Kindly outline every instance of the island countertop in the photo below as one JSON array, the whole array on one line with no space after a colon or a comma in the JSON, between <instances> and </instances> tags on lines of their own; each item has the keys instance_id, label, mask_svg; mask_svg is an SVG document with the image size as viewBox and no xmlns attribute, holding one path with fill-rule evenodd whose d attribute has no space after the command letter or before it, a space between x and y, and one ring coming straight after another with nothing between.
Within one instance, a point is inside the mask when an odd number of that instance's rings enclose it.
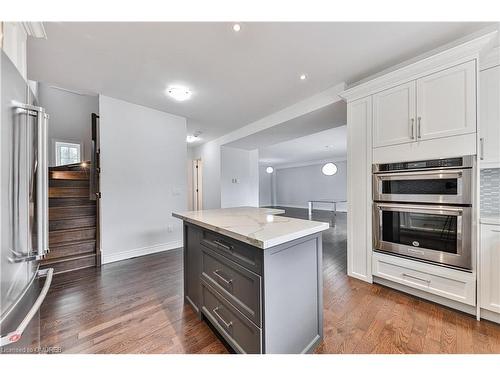
<instances>
[{"instance_id":1,"label":"island countertop","mask_svg":"<svg viewBox=\"0 0 500 375\"><path fill-rule=\"evenodd\" d=\"M214 209L197 211L177 212L172 213L172 216L207 229L211 230L262 249L266 249L278 245L309 235L323 231L329 228L328 223L277 216L275 216L284 213L284 210L267 208L245 207L236 207L234 208Z\"/></svg>"}]
</instances>

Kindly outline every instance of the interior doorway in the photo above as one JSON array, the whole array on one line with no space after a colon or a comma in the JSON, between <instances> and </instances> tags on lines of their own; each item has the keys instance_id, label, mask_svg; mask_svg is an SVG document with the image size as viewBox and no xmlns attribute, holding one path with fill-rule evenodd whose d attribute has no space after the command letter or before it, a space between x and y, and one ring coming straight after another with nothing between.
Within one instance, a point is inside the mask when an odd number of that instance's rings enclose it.
<instances>
[{"instance_id":1,"label":"interior doorway","mask_svg":"<svg viewBox=\"0 0 500 375\"><path fill-rule=\"evenodd\" d=\"M203 210L202 184L202 159L193 159L192 162L192 210Z\"/></svg>"}]
</instances>

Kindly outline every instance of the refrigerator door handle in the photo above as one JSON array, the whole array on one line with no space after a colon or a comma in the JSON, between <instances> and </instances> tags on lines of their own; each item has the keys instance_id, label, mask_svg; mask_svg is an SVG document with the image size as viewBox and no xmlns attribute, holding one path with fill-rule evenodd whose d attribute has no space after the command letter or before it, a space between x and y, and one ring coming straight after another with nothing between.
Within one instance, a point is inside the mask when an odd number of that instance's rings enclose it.
<instances>
[{"instance_id":1,"label":"refrigerator door handle","mask_svg":"<svg viewBox=\"0 0 500 375\"><path fill-rule=\"evenodd\" d=\"M54 268L49 268L39 271L38 272L38 276L45 276L46 278L44 285L40 293L35 302L25 317L16 329L4 336L0 336L0 347L19 341L30 322L38 311L44 300L47 294L51 284L53 276Z\"/></svg>"},{"instance_id":2,"label":"refrigerator door handle","mask_svg":"<svg viewBox=\"0 0 500 375\"><path fill-rule=\"evenodd\" d=\"M26 256L19 257L17 252L12 251L13 255L9 260L14 263L43 259L45 255L49 252L48 223L48 125L48 115L43 107L39 107L29 104L14 102L13 105L16 109L18 113L34 117L37 119L37 144L36 175L37 181L36 188L37 210L36 214L37 228L37 247L36 251L32 251Z\"/></svg>"}]
</instances>

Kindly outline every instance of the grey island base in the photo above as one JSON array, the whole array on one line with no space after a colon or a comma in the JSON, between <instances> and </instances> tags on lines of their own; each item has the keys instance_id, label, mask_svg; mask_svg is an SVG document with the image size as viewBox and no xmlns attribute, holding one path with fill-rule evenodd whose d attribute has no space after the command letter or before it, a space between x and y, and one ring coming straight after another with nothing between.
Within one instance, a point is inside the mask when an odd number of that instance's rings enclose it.
<instances>
[{"instance_id":1,"label":"grey island base","mask_svg":"<svg viewBox=\"0 0 500 375\"><path fill-rule=\"evenodd\" d=\"M201 317L205 317L232 348L238 353L311 353L323 338L322 244L321 231L327 229L329 224L276 216L284 211L244 207L239 208L198 211L172 214L184 221L184 291L185 299Z\"/></svg>"}]
</instances>

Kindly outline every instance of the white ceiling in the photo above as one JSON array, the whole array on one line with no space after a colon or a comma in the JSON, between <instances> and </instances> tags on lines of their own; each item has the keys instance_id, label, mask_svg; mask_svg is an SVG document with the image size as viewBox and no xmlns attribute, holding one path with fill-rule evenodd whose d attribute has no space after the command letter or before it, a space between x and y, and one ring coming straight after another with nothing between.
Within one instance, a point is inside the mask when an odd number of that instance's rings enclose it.
<instances>
[{"instance_id":1,"label":"white ceiling","mask_svg":"<svg viewBox=\"0 0 500 375\"><path fill-rule=\"evenodd\" d=\"M334 23L243 23L240 33L234 33L230 23L87 23L45 22L48 40L30 39L28 49L28 78L67 88L95 92L187 117L189 131L201 130L203 140L215 138L261 118L344 81L350 83L482 28L486 23L455 23L451 22L431 23ZM176 83L188 86L193 92L192 100L184 102L173 102L164 95L167 85ZM298 80L301 73L307 73L307 81Z\"/></svg>"},{"instance_id":2,"label":"white ceiling","mask_svg":"<svg viewBox=\"0 0 500 375\"><path fill-rule=\"evenodd\" d=\"M276 167L292 164L320 160L344 160L347 156L347 127L344 125L306 136L294 139L267 147L259 149L259 163L265 165L270 165Z\"/></svg>"}]
</instances>

